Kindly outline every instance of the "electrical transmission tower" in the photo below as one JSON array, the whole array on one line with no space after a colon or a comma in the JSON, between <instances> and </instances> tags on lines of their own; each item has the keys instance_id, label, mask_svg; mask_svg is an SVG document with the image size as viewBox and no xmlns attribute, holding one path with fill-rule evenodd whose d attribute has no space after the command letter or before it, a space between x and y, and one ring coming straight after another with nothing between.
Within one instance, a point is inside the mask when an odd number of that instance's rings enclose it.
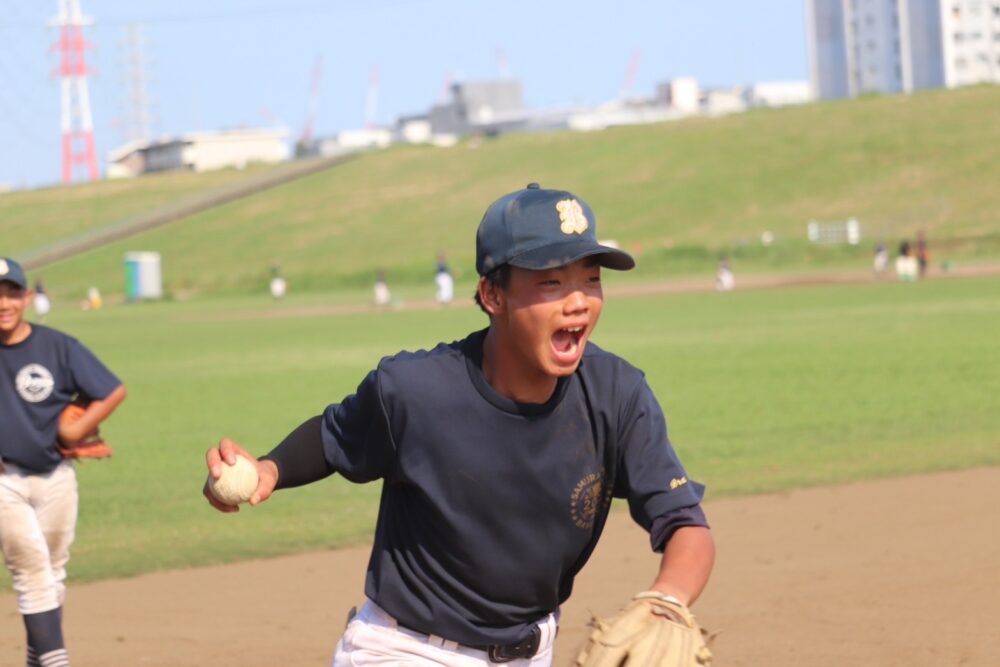
<instances>
[{"instance_id":1,"label":"electrical transmission tower","mask_svg":"<svg viewBox=\"0 0 1000 667\"><path fill-rule=\"evenodd\" d=\"M83 26L92 24L92 19L82 16L79 0L59 0L59 13L48 25L59 28L59 38L51 49L60 52L60 65L55 72L61 79L62 180L62 182L72 183L74 165L86 165L90 180L98 179L98 171L87 76L90 72L85 60L85 50L92 46L84 40Z\"/></svg>"},{"instance_id":2,"label":"electrical transmission tower","mask_svg":"<svg viewBox=\"0 0 1000 667\"><path fill-rule=\"evenodd\" d=\"M126 28L125 48L126 52L126 84L128 97L125 129L126 141L150 140L153 120L150 111L151 104L147 89L148 75L146 67L148 63L145 52L146 42L143 35L142 25L138 23L130 23Z\"/></svg>"}]
</instances>

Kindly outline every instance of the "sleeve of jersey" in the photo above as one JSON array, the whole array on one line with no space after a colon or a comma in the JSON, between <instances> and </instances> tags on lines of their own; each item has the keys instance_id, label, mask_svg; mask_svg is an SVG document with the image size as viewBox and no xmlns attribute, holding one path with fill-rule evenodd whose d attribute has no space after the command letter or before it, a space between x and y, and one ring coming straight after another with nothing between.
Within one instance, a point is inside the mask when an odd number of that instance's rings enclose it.
<instances>
[{"instance_id":1,"label":"sleeve of jersey","mask_svg":"<svg viewBox=\"0 0 1000 667\"><path fill-rule=\"evenodd\" d=\"M648 532L656 518L679 509L698 506L704 494L704 485L689 479L669 440L665 417L651 390L643 379L626 407L619 426L620 447L619 469L616 477L615 496L627 497L632 518Z\"/></svg>"},{"instance_id":2,"label":"sleeve of jersey","mask_svg":"<svg viewBox=\"0 0 1000 667\"><path fill-rule=\"evenodd\" d=\"M72 376L73 385L83 397L93 400L102 400L108 397L122 382L85 346L75 339L71 339L68 344L67 351L68 368Z\"/></svg>"},{"instance_id":3,"label":"sleeve of jersey","mask_svg":"<svg viewBox=\"0 0 1000 667\"><path fill-rule=\"evenodd\" d=\"M389 471L395 459L395 445L392 438L379 390L379 370L374 370L359 385L356 393L344 399L341 403L329 405L322 415L321 434L325 458L337 472L353 482L367 482L384 477Z\"/></svg>"}]
</instances>

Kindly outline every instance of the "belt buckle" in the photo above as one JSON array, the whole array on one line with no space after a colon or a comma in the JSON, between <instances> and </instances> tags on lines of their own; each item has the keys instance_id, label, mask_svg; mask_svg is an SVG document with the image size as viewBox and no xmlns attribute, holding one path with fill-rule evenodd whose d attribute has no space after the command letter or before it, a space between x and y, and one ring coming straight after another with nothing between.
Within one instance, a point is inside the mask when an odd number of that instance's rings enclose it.
<instances>
[{"instance_id":1,"label":"belt buckle","mask_svg":"<svg viewBox=\"0 0 1000 667\"><path fill-rule=\"evenodd\" d=\"M491 662L498 663L506 663L521 658L531 658L537 653L540 645L541 637L541 629L536 625L531 628L531 635L526 639L521 642L507 645L490 645L487 649L487 653Z\"/></svg>"}]
</instances>

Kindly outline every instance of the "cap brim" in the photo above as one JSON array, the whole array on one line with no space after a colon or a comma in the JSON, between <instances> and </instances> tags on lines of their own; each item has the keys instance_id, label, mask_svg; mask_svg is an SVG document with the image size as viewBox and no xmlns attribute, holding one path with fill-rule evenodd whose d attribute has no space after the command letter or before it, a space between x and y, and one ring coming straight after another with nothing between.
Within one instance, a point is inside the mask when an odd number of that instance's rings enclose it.
<instances>
[{"instance_id":1,"label":"cap brim","mask_svg":"<svg viewBox=\"0 0 1000 667\"><path fill-rule=\"evenodd\" d=\"M615 270L631 270L635 265L635 261L631 255L616 248L596 244L591 241L578 240L548 245L524 252L508 260L508 264L521 268L532 270L543 270L561 267L587 257L597 257L601 266Z\"/></svg>"}]
</instances>

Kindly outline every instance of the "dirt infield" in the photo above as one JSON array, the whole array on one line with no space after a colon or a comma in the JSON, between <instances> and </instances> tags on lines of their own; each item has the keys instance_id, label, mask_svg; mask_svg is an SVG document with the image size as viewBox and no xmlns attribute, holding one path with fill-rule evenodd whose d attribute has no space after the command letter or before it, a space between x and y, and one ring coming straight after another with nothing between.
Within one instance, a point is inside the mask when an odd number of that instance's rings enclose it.
<instances>
[{"instance_id":1,"label":"dirt infield","mask_svg":"<svg viewBox=\"0 0 1000 667\"><path fill-rule=\"evenodd\" d=\"M717 501L705 503L720 551L711 585L694 609L703 625L721 632L715 644L716 666L811 667L842 665L991 667L1000 664L1000 522L1000 468L985 468ZM70 587L66 611L67 640L74 666L245 667L327 665L348 607L359 602L368 549L363 547L149 575ZM566 666L584 634L590 613L607 614L651 581L658 560L625 512L617 512L564 611L555 665ZM23 665L23 633L12 594L0 593L0 665Z\"/></svg>"},{"instance_id":2,"label":"dirt infield","mask_svg":"<svg viewBox=\"0 0 1000 667\"><path fill-rule=\"evenodd\" d=\"M387 308L368 303L333 305L287 306L270 309L227 309L223 311L188 314L183 319L194 322L219 321L246 321L359 314L378 312ZM857 270L851 271L800 273L786 273L740 276L736 287L739 291L839 284L864 284L893 282L888 275L876 279L870 271ZM604 291L605 296L613 298L653 295L714 292L717 288L714 278L674 278L651 280L647 282L608 286ZM980 264L957 267L947 272L933 270L927 275L935 280L991 277L1000 276L1000 264ZM439 309L444 307L431 298L409 300L392 305L388 310L401 311L418 311ZM476 308L473 299L456 300L449 308Z\"/></svg>"}]
</instances>

